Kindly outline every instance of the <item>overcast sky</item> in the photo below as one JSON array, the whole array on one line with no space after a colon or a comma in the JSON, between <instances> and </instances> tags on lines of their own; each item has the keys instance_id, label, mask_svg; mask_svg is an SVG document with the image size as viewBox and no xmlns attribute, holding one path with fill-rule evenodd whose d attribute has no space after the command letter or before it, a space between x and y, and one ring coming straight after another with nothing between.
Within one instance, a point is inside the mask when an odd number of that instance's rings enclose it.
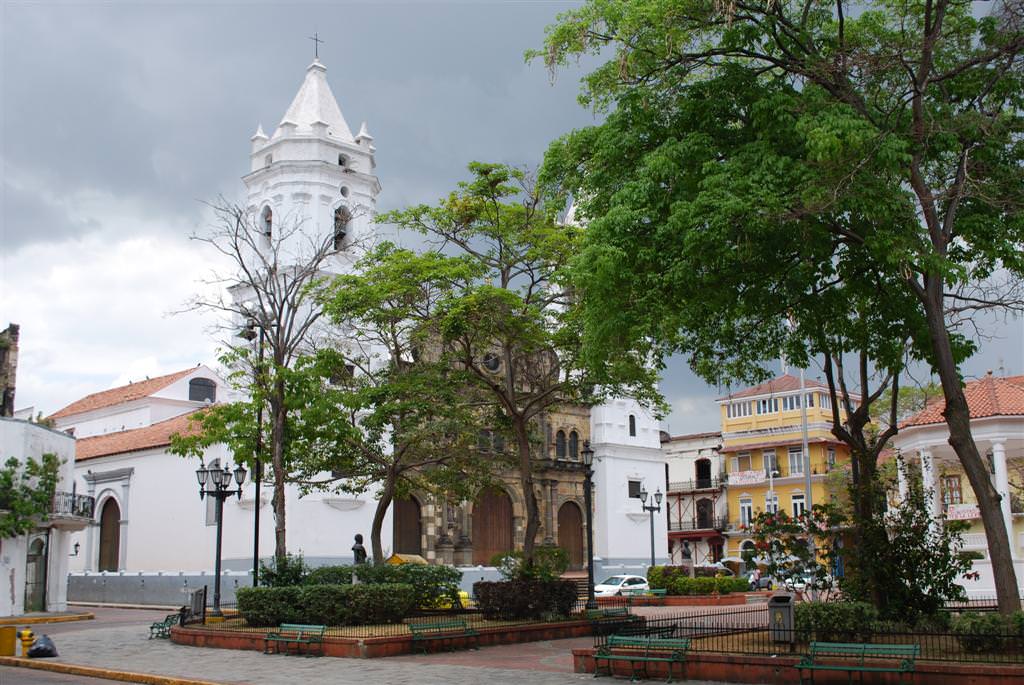
<instances>
[{"instance_id":1,"label":"overcast sky","mask_svg":"<svg viewBox=\"0 0 1024 685\"><path fill-rule=\"evenodd\" d=\"M311 59L313 31L325 41L319 52L344 115L354 130L365 120L376 140L381 210L437 200L456 184L471 159L537 166L550 139L595 120L575 102L578 73L562 73L553 84L542 64L524 64L523 50L541 44L544 27L572 3L563 2L286 4L254 3L44 3L0 1L0 95L2 182L0 225L0 327L10 320L22 326L16 405L49 413L89 392L215 360L216 345L206 329L211 322L197 315L167 315L197 291L212 267L211 256L187 237L209 220L201 202L221 196L241 200L250 138L259 123L272 132L298 88ZM673 409L666 423L673 434L718 429L717 388L707 387L679 361L670 365L662 388ZM987 326L997 336L965 367L970 376L1003 365L1008 373L1024 373L1024 322Z\"/></svg>"}]
</instances>

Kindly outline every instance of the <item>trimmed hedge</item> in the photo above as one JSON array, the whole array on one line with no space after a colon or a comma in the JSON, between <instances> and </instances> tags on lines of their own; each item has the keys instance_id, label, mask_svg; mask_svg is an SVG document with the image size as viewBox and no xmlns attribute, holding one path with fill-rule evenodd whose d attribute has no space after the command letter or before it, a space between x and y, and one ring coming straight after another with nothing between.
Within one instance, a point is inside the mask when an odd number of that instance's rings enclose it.
<instances>
[{"instance_id":1,"label":"trimmed hedge","mask_svg":"<svg viewBox=\"0 0 1024 685\"><path fill-rule=\"evenodd\" d=\"M995 613L964 612L952 619L951 629L957 636L958 640L965 651L974 653L1001 652L1020 647L1024 641L1024 612L1019 611L1007 616Z\"/></svg>"},{"instance_id":2,"label":"trimmed hedge","mask_svg":"<svg viewBox=\"0 0 1024 685\"><path fill-rule=\"evenodd\" d=\"M574 608L577 600L577 588L575 582L560 580L541 581L537 580L514 580L501 582L481 581L473 585L478 607L487 619L541 619L570 616Z\"/></svg>"},{"instance_id":3,"label":"trimmed hedge","mask_svg":"<svg viewBox=\"0 0 1024 685\"><path fill-rule=\"evenodd\" d=\"M285 623L323 624L329 626L398 623L417 607L416 594L411 585L392 583L388 584L330 585L314 585L282 587L237 588L236 593L238 610L249 625L258 627L275 626Z\"/></svg>"},{"instance_id":4,"label":"trimmed hedge","mask_svg":"<svg viewBox=\"0 0 1024 685\"><path fill-rule=\"evenodd\" d=\"M459 604L459 586L462 579L462 573L454 567L439 565L404 564L396 565L384 564L377 566L367 564L354 567L356 574L361 582L369 584L405 584L412 587L416 600L416 605L422 607L431 607L440 605L455 606Z\"/></svg>"},{"instance_id":5,"label":"trimmed hedge","mask_svg":"<svg viewBox=\"0 0 1024 685\"><path fill-rule=\"evenodd\" d=\"M814 641L835 642L869 642L879 614L873 605L863 602L805 602L796 604L794 620L798 640L802 642Z\"/></svg>"},{"instance_id":6,"label":"trimmed hedge","mask_svg":"<svg viewBox=\"0 0 1024 685\"><path fill-rule=\"evenodd\" d=\"M749 582L744 578L728 576L689 578L689 568L684 566L655 566L648 570L648 581L651 589L665 589L669 595L695 595L726 594L734 592L745 592L749 590Z\"/></svg>"},{"instance_id":7,"label":"trimmed hedge","mask_svg":"<svg viewBox=\"0 0 1024 685\"><path fill-rule=\"evenodd\" d=\"M334 566L323 566L314 568L309 571L302 580L302 585L351 585L355 566L349 565L336 565Z\"/></svg>"}]
</instances>

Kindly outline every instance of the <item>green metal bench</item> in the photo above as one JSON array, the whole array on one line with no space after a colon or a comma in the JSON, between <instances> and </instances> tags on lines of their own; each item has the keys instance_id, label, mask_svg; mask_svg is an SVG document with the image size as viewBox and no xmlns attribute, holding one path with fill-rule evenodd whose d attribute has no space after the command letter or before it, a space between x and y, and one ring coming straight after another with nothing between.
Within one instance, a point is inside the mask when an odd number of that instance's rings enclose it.
<instances>
[{"instance_id":1,"label":"green metal bench","mask_svg":"<svg viewBox=\"0 0 1024 685\"><path fill-rule=\"evenodd\" d=\"M609 635L620 632L626 629L631 629L644 624L646 620L640 616L630 614L627 606L599 609L591 609L586 611L586 617L591 623L593 635Z\"/></svg>"},{"instance_id":2,"label":"green metal bench","mask_svg":"<svg viewBox=\"0 0 1024 685\"><path fill-rule=\"evenodd\" d=\"M595 665L595 677L601 675L601 661L605 662L607 675L613 676L613 661L625 661L630 663L631 673L631 681L636 681L640 675L647 676L647 664L653 662L667 663L668 673L667 682L672 682L674 664L679 663L683 668L681 675L685 675L686 656L691 644L690 638L612 635L606 644L597 648L594 655Z\"/></svg>"},{"instance_id":3,"label":"green metal bench","mask_svg":"<svg viewBox=\"0 0 1024 685\"><path fill-rule=\"evenodd\" d=\"M264 654L282 653L282 644L286 655L290 646L295 645L295 654L301 654L305 645L306 655L311 655L312 649L316 645L319 655L323 655L323 641L326 629L325 625L288 624L281 624L278 628L268 632L265 636Z\"/></svg>"},{"instance_id":4,"label":"green metal bench","mask_svg":"<svg viewBox=\"0 0 1024 685\"><path fill-rule=\"evenodd\" d=\"M160 638L169 638L170 634L170 628L179 622L181 618L181 613L168 614L163 620L152 623L150 627L150 632L149 639Z\"/></svg>"},{"instance_id":5,"label":"green metal bench","mask_svg":"<svg viewBox=\"0 0 1024 685\"><path fill-rule=\"evenodd\" d=\"M463 618L446 618L430 621L409 622L407 625L412 635L414 649L418 644L426 654L428 644L433 641L443 641L455 638L468 638L471 642L474 649L479 647L479 632L471 627Z\"/></svg>"},{"instance_id":6,"label":"green metal bench","mask_svg":"<svg viewBox=\"0 0 1024 685\"><path fill-rule=\"evenodd\" d=\"M899 673L901 683L905 673L913 673L915 669L915 660L920 654L920 646L904 644L838 643L822 642L811 642L809 652L794 666L799 670L801 685L804 681L804 670L809 670L811 674L810 683L814 684L814 671L819 670L842 671L848 672L848 680L852 680L852 673L859 672L862 682L864 673Z\"/></svg>"}]
</instances>

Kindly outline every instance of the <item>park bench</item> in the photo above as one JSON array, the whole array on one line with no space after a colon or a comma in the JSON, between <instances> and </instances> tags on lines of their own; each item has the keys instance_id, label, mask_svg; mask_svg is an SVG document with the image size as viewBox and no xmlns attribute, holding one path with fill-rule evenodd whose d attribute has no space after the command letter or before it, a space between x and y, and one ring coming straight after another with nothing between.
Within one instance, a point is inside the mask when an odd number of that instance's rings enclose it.
<instances>
[{"instance_id":1,"label":"park bench","mask_svg":"<svg viewBox=\"0 0 1024 685\"><path fill-rule=\"evenodd\" d=\"M920 645L897 644L840 643L819 642L811 642L809 651L795 667L799 670L802 685L804 681L804 670L810 670L813 685L815 670L847 671L850 679L853 672L859 672L863 681L863 673L899 673L901 683L905 673L913 673L915 669L915 660L920 654Z\"/></svg>"},{"instance_id":2,"label":"park bench","mask_svg":"<svg viewBox=\"0 0 1024 685\"><path fill-rule=\"evenodd\" d=\"M594 635L608 635L619 632L628 628L634 628L645 623L643 617L630 614L626 606L599 609L591 609L586 611L586 617L591 623Z\"/></svg>"},{"instance_id":3,"label":"park bench","mask_svg":"<svg viewBox=\"0 0 1024 685\"><path fill-rule=\"evenodd\" d=\"M168 614L164 620L153 622L150 627L150 632L149 639L158 638L169 638L170 634L170 628L181 621L181 613Z\"/></svg>"},{"instance_id":4,"label":"park bench","mask_svg":"<svg viewBox=\"0 0 1024 685\"><path fill-rule=\"evenodd\" d=\"M595 677L601 674L601 661L605 662L607 675L613 675L613 661L625 661L630 663L631 673L631 681L637 680L640 675L647 676L647 664L653 662L667 663L668 675L667 682L672 682L674 663L680 663L685 670L686 655L691 643L690 638L683 638L644 636L610 635L606 644L597 648L594 655L595 665Z\"/></svg>"},{"instance_id":5,"label":"park bench","mask_svg":"<svg viewBox=\"0 0 1024 685\"><path fill-rule=\"evenodd\" d=\"M642 596L665 597L667 594L667 590L663 588L657 589L624 589L620 592L625 596L632 597Z\"/></svg>"},{"instance_id":6,"label":"park bench","mask_svg":"<svg viewBox=\"0 0 1024 685\"><path fill-rule=\"evenodd\" d=\"M407 624L412 636L414 650L418 643L426 654L428 644L433 641L443 641L458 638L470 638L474 649L478 647L479 633L468 624L463 618L445 618L436 620L411 622Z\"/></svg>"},{"instance_id":7,"label":"park bench","mask_svg":"<svg viewBox=\"0 0 1024 685\"><path fill-rule=\"evenodd\" d=\"M284 651L287 655L289 646L294 645L296 654L301 654L305 645L306 654L310 656L314 645L322 656L323 651L323 642L326 626L322 625L282 624L277 628L270 631L265 635L265 645L264 654L281 653L283 644Z\"/></svg>"}]
</instances>

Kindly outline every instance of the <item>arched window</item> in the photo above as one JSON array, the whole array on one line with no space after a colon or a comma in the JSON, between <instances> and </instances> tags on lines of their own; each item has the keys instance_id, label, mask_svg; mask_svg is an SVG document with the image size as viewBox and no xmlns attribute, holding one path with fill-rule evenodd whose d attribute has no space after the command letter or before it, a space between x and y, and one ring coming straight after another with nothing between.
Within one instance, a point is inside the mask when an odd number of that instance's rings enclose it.
<instances>
[{"instance_id":1,"label":"arched window","mask_svg":"<svg viewBox=\"0 0 1024 685\"><path fill-rule=\"evenodd\" d=\"M629 429L629 436L634 437L636 436L636 420L635 415L630 414L628 419Z\"/></svg>"},{"instance_id":2,"label":"arched window","mask_svg":"<svg viewBox=\"0 0 1024 685\"><path fill-rule=\"evenodd\" d=\"M338 154L338 165L343 167L347 167L348 165L348 160L346 156L342 154Z\"/></svg>"},{"instance_id":3,"label":"arched window","mask_svg":"<svg viewBox=\"0 0 1024 685\"><path fill-rule=\"evenodd\" d=\"M569 455L572 460L579 460L578 435L576 431L571 431L569 435L568 449Z\"/></svg>"},{"instance_id":4,"label":"arched window","mask_svg":"<svg viewBox=\"0 0 1024 685\"><path fill-rule=\"evenodd\" d=\"M564 431L560 430L556 432L556 458L563 459L566 457L566 435Z\"/></svg>"},{"instance_id":5,"label":"arched window","mask_svg":"<svg viewBox=\"0 0 1024 685\"><path fill-rule=\"evenodd\" d=\"M189 400L199 402L214 402L216 399L216 385L214 381L206 378L196 378L189 381Z\"/></svg>"},{"instance_id":6,"label":"arched window","mask_svg":"<svg viewBox=\"0 0 1024 685\"><path fill-rule=\"evenodd\" d=\"M273 213L271 208L267 204L261 212L261 228L265 236L269 238L272 234L273 218Z\"/></svg>"},{"instance_id":7,"label":"arched window","mask_svg":"<svg viewBox=\"0 0 1024 685\"><path fill-rule=\"evenodd\" d=\"M269 154L265 156L265 167L267 167L271 166L273 162L273 158L272 154Z\"/></svg>"},{"instance_id":8,"label":"arched window","mask_svg":"<svg viewBox=\"0 0 1024 685\"><path fill-rule=\"evenodd\" d=\"M344 240L348 232L348 227L352 217L348 209L342 206L337 208L334 213L334 234L333 245L335 250L340 250L343 246Z\"/></svg>"}]
</instances>

